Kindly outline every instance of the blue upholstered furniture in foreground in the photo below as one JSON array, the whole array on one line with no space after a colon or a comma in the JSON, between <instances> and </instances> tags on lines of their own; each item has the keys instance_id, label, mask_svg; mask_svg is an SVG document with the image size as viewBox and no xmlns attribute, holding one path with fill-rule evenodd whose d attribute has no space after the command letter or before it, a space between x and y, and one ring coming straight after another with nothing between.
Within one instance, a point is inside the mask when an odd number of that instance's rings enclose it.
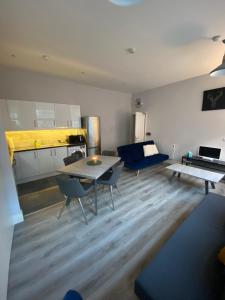
<instances>
[{"instance_id":1,"label":"blue upholstered furniture in foreground","mask_svg":"<svg viewBox=\"0 0 225 300\"><path fill-rule=\"evenodd\" d=\"M69 290L64 297L63 300L83 300L83 299L80 294L76 291L72 290Z\"/></svg>"},{"instance_id":2,"label":"blue upholstered furniture in foreground","mask_svg":"<svg viewBox=\"0 0 225 300\"><path fill-rule=\"evenodd\" d=\"M225 279L224 266L218 261L217 256L219 250L225 246L225 197L212 193L207 195L201 203L182 224L178 229L160 250L149 264L135 281L135 294L142 300L217 300L222 299L223 290L225 285Z\"/></svg>"},{"instance_id":3,"label":"blue upholstered furniture in foreground","mask_svg":"<svg viewBox=\"0 0 225 300\"><path fill-rule=\"evenodd\" d=\"M161 162L166 160L170 157L169 156L165 154L158 154L146 157L144 156L144 152L143 147L144 145L153 144L154 144L154 141L146 141L146 142L130 144L122 146L121 146L117 148L119 157L124 161L124 166L131 169L136 170L136 171L144 168Z\"/></svg>"}]
</instances>

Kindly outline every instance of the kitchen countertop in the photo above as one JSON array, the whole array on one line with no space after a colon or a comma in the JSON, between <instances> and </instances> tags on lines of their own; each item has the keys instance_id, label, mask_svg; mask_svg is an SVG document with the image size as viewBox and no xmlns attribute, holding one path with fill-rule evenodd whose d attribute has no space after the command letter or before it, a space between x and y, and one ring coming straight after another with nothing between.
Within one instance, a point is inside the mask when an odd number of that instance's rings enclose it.
<instances>
[{"instance_id":1,"label":"kitchen countertop","mask_svg":"<svg viewBox=\"0 0 225 300\"><path fill-rule=\"evenodd\" d=\"M84 143L78 144L70 144L66 143L64 144L62 143L58 144L60 143L56 144L42 145L38 147L31 146L23 147L18 147L14 149L13 148L13 152L20 152L29 151L45 149L61 147L70 147L81 146L85 145Z\"/></svg>"}]
</instances>

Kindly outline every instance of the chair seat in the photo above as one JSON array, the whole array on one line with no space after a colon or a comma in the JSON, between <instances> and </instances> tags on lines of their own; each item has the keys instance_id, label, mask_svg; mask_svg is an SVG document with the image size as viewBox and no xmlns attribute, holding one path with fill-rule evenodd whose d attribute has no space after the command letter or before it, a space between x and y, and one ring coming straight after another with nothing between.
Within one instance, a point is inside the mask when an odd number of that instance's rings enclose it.
<instances>
[{"instance_id":1,"label":"chair seat","mask_svg":"<svg viewBox=\"0 0 225 300\"><path fill-rule=\"evenodd\" d=\"M83 299L79 293L73 290L69 290L66 294L64 298L62 299L65 300L83 300Z\"/></svg>"},{"instance_id":2,"label":"chair seat","mask_svg":"<svg viewBox=\"0 0 225 300\"><path fill-rule=\"evenodd\" d=\"M112 175L112 170L110 170L108 171L101 176L97 181L98 184L107 184Z\"/></svg>"}]
</instances>

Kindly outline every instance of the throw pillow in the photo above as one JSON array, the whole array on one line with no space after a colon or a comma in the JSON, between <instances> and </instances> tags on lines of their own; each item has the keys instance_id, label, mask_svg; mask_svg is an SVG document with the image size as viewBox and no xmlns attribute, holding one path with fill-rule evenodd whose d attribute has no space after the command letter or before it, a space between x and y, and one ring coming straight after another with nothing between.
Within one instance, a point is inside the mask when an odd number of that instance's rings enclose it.
<instances>
[{"instance_id":1,"label":"throw pillow","mask_svg":"<svg viewBox=\"0 0 225 300\"><path fill-rule=\"evenodd\" d=\"M157 148L155 144L151 145L145 145L143 146L144 154L145 157L157 154L159 153Z\"/></svg>"},{"instance_id":2,"label":"throw pillow","mask_svg":"<svg viewBox=\"0 0 225 300\"><path fill-rule=\"evenodd\" d=\"M225 265L225 247L224 247L219 251L218 256L218 258L221 263Z\"/></svg>"}]
</instances>

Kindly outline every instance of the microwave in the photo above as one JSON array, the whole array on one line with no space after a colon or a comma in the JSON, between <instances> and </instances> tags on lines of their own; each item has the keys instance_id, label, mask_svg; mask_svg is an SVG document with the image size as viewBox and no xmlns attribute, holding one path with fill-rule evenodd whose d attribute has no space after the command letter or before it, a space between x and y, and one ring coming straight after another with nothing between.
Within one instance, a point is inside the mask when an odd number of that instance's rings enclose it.
<instances>
[{"instance_id":1,"label":"microwave","mask_svg":"<svg viewBox=\"0 0 225 300\"><path fill-rule=\"evenodd\" d=\"M71 144L84 144L86 143L85 138L83 135L70 135L68 138L68 143Z\"/></svg>"}]
</instances>

